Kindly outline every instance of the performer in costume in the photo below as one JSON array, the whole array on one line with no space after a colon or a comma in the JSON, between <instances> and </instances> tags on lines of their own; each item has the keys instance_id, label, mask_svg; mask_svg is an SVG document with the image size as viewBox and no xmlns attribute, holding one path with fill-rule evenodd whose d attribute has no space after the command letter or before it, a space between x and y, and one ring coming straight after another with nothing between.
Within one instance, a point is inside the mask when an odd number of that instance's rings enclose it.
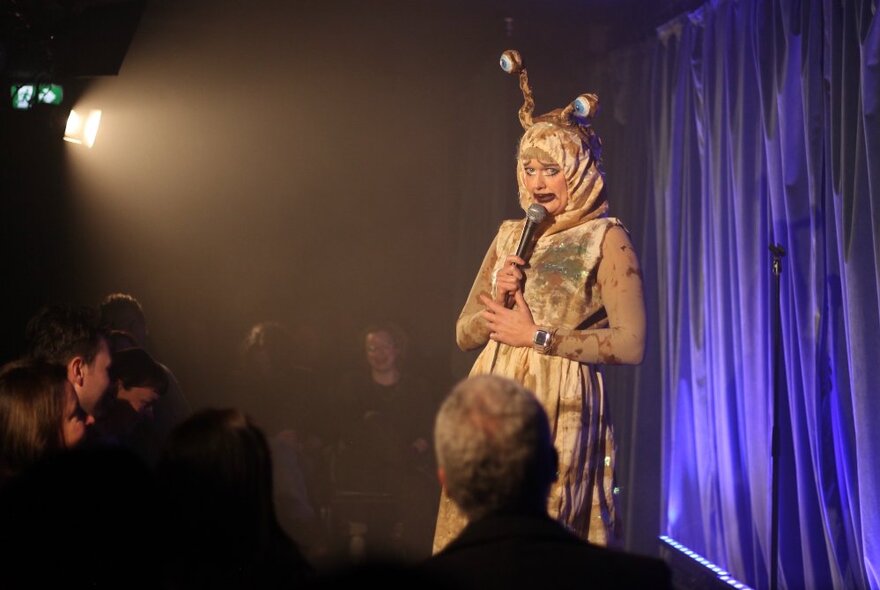
<instances>
[{"instance_id":1,"label":"performer in costume","mask_svg":"<svg viewBox=\"0 0 880 590\"><path fill-rule=\"evenodd\" d=\"M473 375L490 373L514 379L533 392L547 412L556 449L559 454L559 472L549 497L548 512L582 538L604 546L618 543L620 527L614 478L615 447L600 367L604 364L639 364L644 357L645 319L640 267L627 231L618 219L607 216L608 206L600 164L600 142L590 123L599 106L595 94L582 95L567 107L532 118L534 104L526 72L518 53L511 50L502 54L501 65L508 73L518 74L525 101L518 114L525 131L519 143L516 162L520 204L525 211L537 202L547 210L546 218L536 227L534 247L524 258L515 256L525 220L504 221L487 252L456 325L457 344L465 351L485 346L469 374ZM433 550L438 552L462 530L467 521L445 494L441 498Z\"/></svg>"}]
</instances>

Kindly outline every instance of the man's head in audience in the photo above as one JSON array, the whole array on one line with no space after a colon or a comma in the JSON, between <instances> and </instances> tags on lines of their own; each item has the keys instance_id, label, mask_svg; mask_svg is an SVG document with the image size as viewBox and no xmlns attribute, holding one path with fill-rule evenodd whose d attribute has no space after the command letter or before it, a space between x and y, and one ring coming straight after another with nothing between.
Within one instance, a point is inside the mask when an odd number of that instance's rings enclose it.
<instances>
[{"instance_id":1,"label":"man's head in audience","mask_svg":"<svg viewBox=\"0 0 880 590\"><path fill-rule=\"evenodd\" d=\"M142 348L132 347L113 352L113 361L110 373L116 393L117 400L128 403L138 418L143 417L152 418L152 408L155 402L167 391L169 383L167 375L160 365Z\"/></svg>"},{"instance_id":2,"label":"man's head in audience","mask_svg":"<svg viewBox=\"0 0 880 590\"><path fill-rule=\"evenodd\" d=\"M132 335L137 342L138 346L145 347L148 334L146 319L142 307L136 298L129 294L123 293L113 293L106 296L100 305L100 325L107 330L117 330L126 332Z\"/></svg>"},{"instance_id":3,"label":"man's head in audience","mask_svg":"<svg viewBox=\"0 0 880 590\"><path fill-rule=\"evenodd\" d=\"M546 513L546 503L550 488L557 476L558 456L551 439L547 415L533 394L514 381L500 377L486 375L468 378L456 385L439 410L435 424L435 445L438 463L438 476L447 493L471 521L496 513Z\"/></svg>"},{"instance_id":4,"label":"man's head in audience","mask_svg":"<svg viewBox=\"0 0 880 590\"><path fill-rule=\"evenodd\" d=\"M108 371L111 364L111 356L107 340L98 326L98 319L96 311L84 306L53 305L42 308L28 323L26 333L29 356L63 366L72 385L82 408L90 415L94 416L101 400L108 390L110 380Z\"/></svg>"}]
</instances>

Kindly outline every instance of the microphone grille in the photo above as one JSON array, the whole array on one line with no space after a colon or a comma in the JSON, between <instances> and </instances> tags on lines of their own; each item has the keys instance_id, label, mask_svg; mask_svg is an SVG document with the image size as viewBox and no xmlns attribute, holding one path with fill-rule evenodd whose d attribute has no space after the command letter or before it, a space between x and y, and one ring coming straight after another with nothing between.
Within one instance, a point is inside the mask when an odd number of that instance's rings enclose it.
<instances>
[{"instance_id":1,"label":"microphone grille","mask_svg":"<svg viewBox=\"0 0 880 590\"><path fill-rule=\"evenodd\" d=\"M535 204L530 205L526 213L528 220L534 223L541 223L545 218L547 214L547 211L545 207L537 203L533 203Z\"/></svg>"}]
</instances>

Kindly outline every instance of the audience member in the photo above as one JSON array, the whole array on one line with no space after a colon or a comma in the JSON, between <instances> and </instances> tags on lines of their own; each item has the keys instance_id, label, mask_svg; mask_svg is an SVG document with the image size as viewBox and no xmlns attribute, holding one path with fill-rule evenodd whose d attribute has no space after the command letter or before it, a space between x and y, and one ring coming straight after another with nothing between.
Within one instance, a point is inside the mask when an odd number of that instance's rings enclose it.
<instances>
[{"instance_id":1,"label":"audience member","mask_svg":"<svg viewBox=\"0 0 880 590\"><path fill-rule=\"evenodd\" d=\"M232 409L212 409L197 412L174 430L160 459L157 470L161 491L168 508L169 556L171 560L169 572L173 587L192 588L291 588L311 577L312 567L303 557L294 542L282 531L276 518L272 495L272 465L269 449L263 434L242 412Z\"/></svg>"},{"instance_id":2,"label":"audience member","mask_svg":"<svg viewBox=\"0 0 880 590\"><path fill-rule=\"evenodd\" d=\"M190 405L185 397L175 376L167 366L158 363L166 375L168 383L167 391L153 405L153 420L138 422L128 437L131 447L152 466L158 458L158 453L173 428L191 414ZM125 293L113 293L106 296L100 305L100 323L109 332L114 352L125 348L138 347L148 351L149 330L141 303L134 296Z\"/></svg>"},{"instance_id":3,"label":"audience member","mask_svg":"<svg viewBox=\"0 0 880 590\"><path fill-rule=\"evenodd\" d=\"M672 587L669 568L658 559L633 555L589 544L576 536L548 514L547 503L551 486L557 477L558 457L551 438L548 417L533 394L514 381L500 377L484 375L465 380L458 384L442 405L435 422L435 443L438 465L438 476L448 496L468 518L468 524L460 534L423 566L429 571L449 576L466 589L539 588L552 580L552 585L602 589L660 589Z\"/></svg>"},{"instance_id":4,"label":"audience member","mask_svg":"<svg viewBox=\"0 0 880 590\"><path fill-rule=\"evenodd\" d=\"M130 332L112 329L107 332L107 338L111 353L111 354L117 351L129 348L137 348L142 347L140 343Z\"/></svg>"},{"instance_id":5,"label":"audience member","mask_svg":"<svg viewBox=\"0 0 880 590\"><path fill-rule=\"evenodd\" d=\"M29 320L26 330L26 337L29 356L63 366L83 409L91 416L96 417L100 411L100 403L107 392L110 381L108 372L111 362L111 355L105 335L99 328L98 317L94 309L85 306L51 305L43 308Z\"/></svg>"},{"instance_id":6,"label":"audience member","mask_svg":"<svg viewBox=\"0 0 880 590\"><path fill-rule=\"evenodd\" d=\"M266 321L253 325L241 344L239 361L234 381L236 399L267 435L273 456L274 491L276 511L282 528L310 555L323 552L327 546L321 515L322 509L328 505L330 494L330 480L324 429L321 422L328 418L322 410L323 395L314 388L313 374L310 369L296 364L293 359L293 342L285 326L278 322Z\"/></svg>"},{"instance_id":7,"label":"audience member","mask_svg":"<svg viewBox=\"0 0 880 590\"><path fill-rule=\"evenodd\" d=\"M322 425L325 419L322 415L323 400L314 387L314 375L310 368L296 364L294 360L294 344L290 333L283 324L273 321L265 321L252 325L240 346L239 361L235 378L237 393L248 412L271 437L284 430L292 430L303 444L324 445L325 433Z\"/></svg>"},{"instance_id":8,"label":"audience member","mask_svg":"<svg viewBox=\"0 0 880 590\"><path fill-rule=\"evenodd\" d=\"M340 400L338 413L342 413L344 428L340 434L341 443L336 463L337 491L337 503L334 511L338 519L345 520L355 529L360 521L367 529L364 535L367 553L422 559L430 554L436 505L439 495L431 446L431 421L435 410L434 397L427 382L405 364L407 353L407 335L396 325L388 323L367 327L363 337L365 365L344 378L339 390Z\"/></svg>"},{"instance_id":9,"label":"audience member","mask_svg":"<svg viewBox=\"0 0 880 590\"><path fill-rule=\"evenodd\" d=\"M104 443L120 444L139 454L144 460L157 455L162 450L158 448L144 448L144 445L156 440L140 438L132 440L132 435L137 427L149 427L148 423L153 421L153 407L166 393L169 383L168 377L162 366L153 360L147 352L141 348L134 347L117 350L112 354L111 379L111 393L105 402L105 412L96 425L96 429Z\"/></svg>"},{"instance_id":10,"label":"audience member","mask_svg":"<svg viewBox=\"0 0 880 590\"><path fill-rule=\"evenodd\" d=\"M82 440L88 427L94 420L82 410L73 389L62 366L40 361L18 361L7 364L0 371L0 486L39 459L51 453L77 446Z\"/></svg>"},{"instance_id":11,"label":"audience member","mask_svg":"<svg viewBox=\"0 0 880 590\"><path fill-rule=\"evenodd\" d=\"M126 402L137 413L151 415L154 404L167 392L169 385L168 375L160 364L154 361L144 349L135 347L114 351L111 374L116 392L116 398Z\"/></svg>"}]
</instances>

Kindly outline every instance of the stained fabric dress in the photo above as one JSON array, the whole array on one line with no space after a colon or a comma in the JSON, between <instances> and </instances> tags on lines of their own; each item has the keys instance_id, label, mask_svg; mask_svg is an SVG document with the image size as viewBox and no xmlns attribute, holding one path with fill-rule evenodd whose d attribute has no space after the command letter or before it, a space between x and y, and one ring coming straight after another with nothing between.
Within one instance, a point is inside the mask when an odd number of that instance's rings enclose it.
<instances>
[{"instance_id":1,"label":"stained fabric dress","mask_svg":"<svg viewBox=\"0 0 880 590\"><path fill-rule=\"evenodd\" d=\"M576 361L578 349L559 355L542 354L532 348L510 346L489 341L472 368L471 375L490 373L515 379L536 394L550 418L551 430L560 461L559 476L551 491L548 506L550 515L569 527L578 536L601 545L614 544L619 529L614 490L614 443L604 393L602 377L596 365ZM561 332L604 327L608 322L603 319L589 326L590 319L602 315L603 301L597 275L603 240L608 228L620 224L615 218L597 218L539 239L525 269L524 296L537 325L559 327ZM523 224L522 220L503 223L484 260L460 318L459 339L467 340L467 326L460 325L483 308L478 298L480 293L494 293L494 277L508 253L515 252ZM445 493L441 499L434 545L435 553L455 537L467 521Z\"/></svg>"}]
</instances>

